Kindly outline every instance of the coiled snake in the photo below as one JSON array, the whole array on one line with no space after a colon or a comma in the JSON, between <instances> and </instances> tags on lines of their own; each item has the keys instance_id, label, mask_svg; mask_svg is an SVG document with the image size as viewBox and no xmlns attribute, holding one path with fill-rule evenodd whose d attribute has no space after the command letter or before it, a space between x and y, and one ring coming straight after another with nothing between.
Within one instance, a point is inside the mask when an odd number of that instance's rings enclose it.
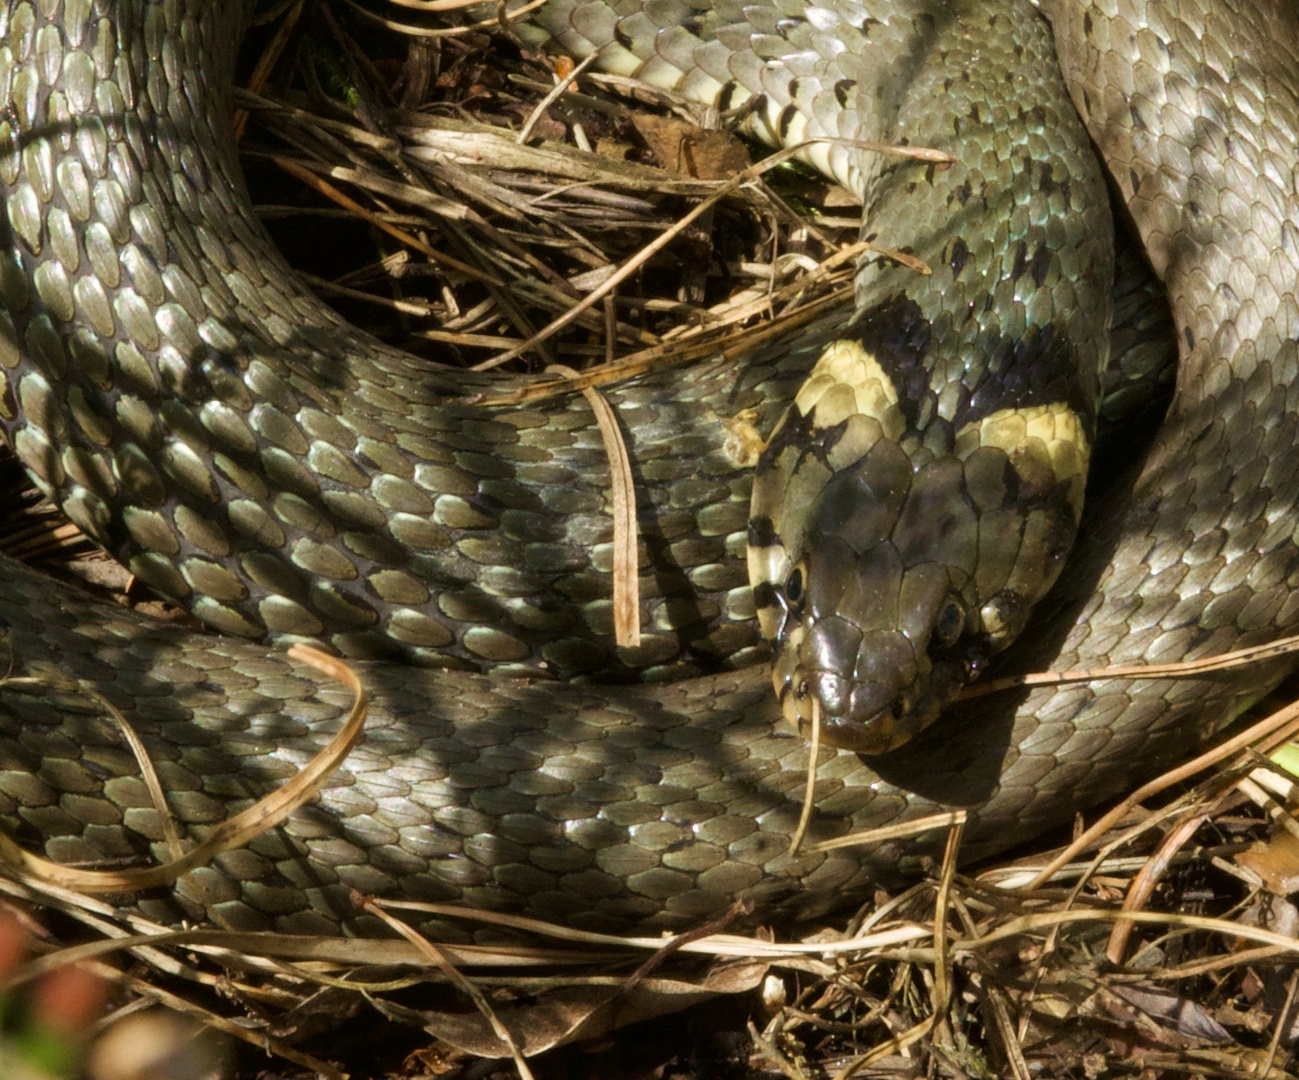
<instances>
[{"instance_id":1,"label":"coiled snake","mask_svg":"<svg viewBox=\"0 0 1299 1080\"><path fill-rule=\"evenodd\" d=\"M359 928L349 890L516 910L593 928L689 925L749 896L769 915L813 915L856 897L927 849L925 839L791 855L808 749L782 719L764 666L742 667L759 649L742 567L750 475L726 459L716 418L752 406L770 432L830 331L730 369L719 361L613 389L644 488L651 632L639 653L616 656L602 641L608 622L603 462L591 417L577 399L551 412L473 406L474 386L353 332L297 285L251 217L226 128L233 34L226 4L10 2L0 23L6 237L0 248L0 407L19 457L76 521L160 591L182 599L222 636L197 634L93 603L8 561L0 574L0 626L23 673L63 672L89 682L127 714L146 740L178 817L196 833L279 780L335 730L346 698L252 638L318 636L355 658L374 700L368 736L316 803L286 825L139 903L150 914L314 934ZM1052 1L1047 8L1075 98L1172 301L1182 358L1175 403L1140 471L1095 519L1056 605L1068 613L1050 647L1057 668L1215 653L1291 631L1299 624L1299 461L1296 422L1299 22L1282 0ZM760 97L756 121L780 134L885 132L954 153L951 173L825 150L821 163L884 201L899 188L918 201L871 224L885 245L925 247L940 308L1028 326L1066 296L1090 303L1062 323L1102 325L1108 242L1073 230L1107 217L1099 176L1058 132L1071 126L1046 23L1031 7L923 0L741 8L724 0L711 15L652 0L618 23L600 5L556 5L544 20L570 50L594 29L613 33L621 66L639 49L652 74L683 67L690 92ZM1170 761L1267 688L1268 674L1239 679L1080 685L965 710L880 759L823 751L810 836L814 841L959 805L970 809L969 855L1016 842ZM84 700L10 687L0 691L0 810L11 833L70 863L136 857L161 840L156 814L127 754ZM616 687L523 679L470 670L494 664L537 674L628 663L680 681ZM993 301L964 297L967 256L992 259ZM1002 234L967 217L964 201L1002 205ZM844 45L897 50L893 67L872 67ZM1035 228L1065 257L1019 248ZM653 594L669 578L686 585L682 595Z\"/></svg>"}]
</instances>

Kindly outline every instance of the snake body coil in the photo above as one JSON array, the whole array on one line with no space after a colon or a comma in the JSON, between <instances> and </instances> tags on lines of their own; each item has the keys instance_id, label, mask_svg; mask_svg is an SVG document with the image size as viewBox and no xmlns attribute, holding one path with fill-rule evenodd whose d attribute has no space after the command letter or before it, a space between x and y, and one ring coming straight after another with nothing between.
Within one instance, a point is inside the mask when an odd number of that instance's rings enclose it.
<instances>
[{"instance_id":1,"label":"snake body coil","mask_svg":"<svg viewBox=\"0 0 1299 1080\"><path fill-rule=\"evenodd\" d=\"M160 591L184 600L223 637L196 634L95 604L6 561L0 574L0 625L24 674L67 674L94 684L143 734L180 820L197 832L276 783L336 728L345 700L251 638L320 636L355 658L374 700L368 737L313 808L141 904L151 914L315 934L357 928L349 890L513 909L595 928L689 925L748 895L774 915L824 912L898 870L931 839L790 856L808 751L782 720L764 669L738 667L759 645L742 567L749 478L726 459L712 415L754 406L770 431L827 335L731 370L716 362L613 392L644 479L655 552L692 585L689 599L649 597L650 635L639 656L619 656L599 643L608 623L603 467L593 420L578 401L556 413L476 408L446 372L373 344L299 290L250 216L225 128L232 36L223 4L67 1L9 4L0 20L0 82L6 102L0 175L9 231L0 247L0 407L17 454L76 521ZM1299 463L1297 430L1299 33L1293 14L1263 0L1098 4L1047 4L1071 90L1171 297L1183 356L1175 402L1148 458L1110 504L1094 508L1079 564L1055 596L1066 617L1035 643L1061 669L1215 653L1291 631L1299 624ZM1177 756L1267 687L1258 677L1072 687L967 711L877 761L826 752L817 783L813 841L958 805L971 809L970 855L1022 839ZM746 7L693 15L692 32L646 26L674 5L648 4L623 25L596 4L554 8L574 34L611 24L624 51L685 70L692 86L767 95L766 124L781 135L825 116L828 98L897 105L914 76L861 68L842 49L853 25L873 40L937 40L946 26L971 48L966 69L1049 36L1037 13L1011 5L973 39L974 16L946 3L901 0L886 10L837 1L805 12ZM11 831L65 862L137 857L162 837L148 794L103 720L79 695L0 688L0 809ZM665 675L738 665L664 686L593 687L392 663L539 672L631 663ZM988 146L985 179L1017 191L1022 179ZM1032 113L1005 79L990 114ZM825 164L871 193L876 178L837 158ZM847 74L812 93L816 57ZM1063 266L1061 293L1086 291L1084 267ZM768 62L782 36L804 45L787 64ZM1036 58L1026 70L1039 89L1056 79ZM918 167L906 184L942 186Z\"/></svg>"}]
</instances>

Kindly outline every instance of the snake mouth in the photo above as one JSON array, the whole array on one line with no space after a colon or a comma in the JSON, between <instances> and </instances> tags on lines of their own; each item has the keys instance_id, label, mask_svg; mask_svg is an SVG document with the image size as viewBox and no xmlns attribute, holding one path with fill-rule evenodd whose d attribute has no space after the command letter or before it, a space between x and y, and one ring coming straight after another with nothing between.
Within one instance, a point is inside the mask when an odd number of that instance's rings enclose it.
<instances>
[{"instance_id":1,"label":"snake mouth","mask_svg":"<svg viewBox=\"0 0 1299 1080\"><path fill-rule=\"evenodd\" d=\"M909 712L905 694L886 701L892 689L878 684L851 684L840 676L827 672L817 672L809 680L799 671L791 681L790 688L782 697L782 706L786 719L795 725L805 738L811 738L813 725L820 719L820 741L835 748L870 755L882 754L905 743L911 736L905 729Z\"/></svg>"},{"instance_id":2,"label":"snake mouth","mask_svg":"<svg viewBox=\"0 0 1299 1080\"><path fill-rule=\"evenodd\" d=\"M773 667L773 685L786 720L794 726L804 738L811 738L814 724L820 723L820 742L833 748L871 755L882 754L901 745L932 718L925 718L917 726L914 687L900 687L894 679L886 682L855 680L832 671L813 669L798 661L795 649L781 655Z\"/></svg>"},{"instance_id":3,"label":"snake mouth","mask_svg":"<svg viewBox=\"0 0 1299 1080\"><path fill-rule=\"evenodd\" d=\"M777 666L773 671L773 682L785 718L805 738L811 738L814 724L819 722L821 743L837 749L868 755L880 755L898 748L936 720L968 680L947 672L945 665L934 671L928 686L899 689L886 684L850 680L829 671L808 672L797 666L786 675Z\"/></svg>"},{"instance_id":4,"label":"snake mouth","mask_svg":"<svg viewBox=\"0 0 1299 1080\"><path fill-rule=\"evenodd\" d=\"M911 643L900 633L874 633L858 638L862 643L853 674L845 674L845 667L825 663L826 657L817 655L817 643L825 640L827 625L837 622L833 617L818 628L805 624L796 629L773 665L773 684L785 717L806 739L811 737L814 724L818 724L823 745L871 756L895 750L933 722L977 673L969 650L916 655Z\"/></svg>"}]
</instances>

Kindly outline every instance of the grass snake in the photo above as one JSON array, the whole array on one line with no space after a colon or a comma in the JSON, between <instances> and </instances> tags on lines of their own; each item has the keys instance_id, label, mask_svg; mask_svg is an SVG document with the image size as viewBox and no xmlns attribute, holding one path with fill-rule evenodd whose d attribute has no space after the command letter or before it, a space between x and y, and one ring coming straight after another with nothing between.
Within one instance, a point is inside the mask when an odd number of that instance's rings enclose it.
<instances>
[{"instance_id":1,"label":"grass snake","mask_svg":"<svg viewBox=\"0 0 1299 1080\"><path fill-rule=\"evenodd\" d=\"M0 412L19 458L73 519L158 591L181 600L220 635L195 633L100 604L7 561L0 565L0 626L19 670L83 680L126 713L149 745L175 814L195 836L286 776L336 729L348 700L260 640L321 637L357 662L374 701L366 740L313 804L280 829L138 901L147 914L309 934L371 929L352 909L350 890L520 911L595 929L688 926L750 896L768 917L814 915L861 896L932 849L935 837L791 856L808 751L772 696L744 570L751 473L727 458L718 419L751 408L769 433L842 318L733 367L718 360L611 388L641 482L647 638L634 654L609 647L607 477L594 420L579 398L545 410L474 405L499 380L457 374L381 346L343 323L295 282L251 214L228 133L234 6L185 0L11 2L0 16L0 187L7 211L0 253ZM1042 7L937 0L712 7L651 0L621 10L558 1L540 17L546 31L575 53L608 36L610 62L735 106L749 100L751 128L773 137L886 135L954 153L949 171L823 146L810 156L869 198L869 235L922 256L936 272L924 282L879 259L864 269L858 296L893 298L936 357L953 353L931 329L973 327L957 345L1053 335L1086 373L1101 364L1111 246L1107 194L1053 58L1170 297L1182 356L1174 403L1149 452L1105 500L1089 507L1074 562L1048 603L1061 614L1020 651L1063 668L1216 653L1293 631L1299 623L1299 459L1296 432L1299 21L1281 0L1051 0ZM969 807L968 856L1021 841L1182 755L1275 682L1280 670L1234 679L1093 684L980 702L879 758L822 750L810 839L823 839L956 806ZM162 846L156 811L104 717L77 692L0 687L0 814L11 833L63 862L127 861ZM644 684L608 685L543 678L625 667L649 670ZM992 225L965 209L992 203Z\"/></svg>"}]
</instances>

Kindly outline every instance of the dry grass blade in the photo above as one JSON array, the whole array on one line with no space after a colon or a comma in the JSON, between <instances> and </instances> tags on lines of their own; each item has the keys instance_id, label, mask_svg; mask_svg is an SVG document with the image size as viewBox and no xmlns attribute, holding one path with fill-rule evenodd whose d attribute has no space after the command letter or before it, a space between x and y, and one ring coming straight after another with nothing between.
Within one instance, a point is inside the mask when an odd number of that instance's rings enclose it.
<instances>
[{"instance_id":1,"label":"dry grass blade","mask_svg":"<svg viewBox=\"0 0 1299 1080\"><path fill-rule=\"evenodd\" d=\"M1133 808L1152 796L1220 762L1268 736L1276 736L1282 732L1299 730L1299 702L1266 717L1234 737L1138 788L1084 832L1050 862L1026 887L1029 891L1039 888L1059 869L1127 814Z\"/></svg>"},{"instance_id":2,"label":"dry grass blade","mask_svg":"<svg viewBox=\"0 0 1299 1080\"><path fill-rule=\"evenodd\" d=\"M634 481L630 459L613 407L594 388L584 387L581 392L596 418L610 469L612 513L614 527L613 604L615 639L618 647L635 648L641 644L640 614L638 525ZM546 369L572 379L580 378L577 371L562 365L551 365Z\"/></svg>"},{"instance_id":3,"label":"dry grass blade","mask_svg":"<svg viewBox=\"0 0 1299 1080\"><path fill-rule=\"evenodd\" d=\"M1040 912L1011 919L975 939L963 939L952 943L953 953L963 955L974 951L987 949L994 945L1027 934L1049 930L1054 927L1086 922L1109 923L1125 919L1139 924L1205 930L1230 938L1263 943L1283 949L1287 953L1299 956L1299 939L1289 935L1224 919L1173 913L1143 911L1133 912L1105 909L1073 909Z\"/></svg>"},{"instance_id":4,"label":"dry grass blade","mask_svg":"<svg viewBox=\"0 0 1299 1080\"><path fill-rule=\"evenodd\" d=\"M668 940L636 969L619 987L619 994L628 994L673 956L693 942L704 941L719 935L738 920L752 914L755 906L751 900L736 901L721 918L675 936Z\"/></svg>"},{"instance_id":5,"label":"dry grass blade","mask_svg":"<svg viewBox=\"0 0 1299 1080\"><path fill-rule=\"evenodd\" d=\"M964 826L968 816L965 810L954 810L903 821L896 824L869 830L863 830L812 844L807 850L811 853L819 853L845 847L874 844L916 836L934 829Z\"/></svg>"},{"instance_id":6,"label":"dry grass blade","mask_svg":"<svg viewBox=\"0 0 1299 1080\"><path fill-rule=\"evenodd\" d=\"M831 955L882 949L913 942L929 936L930 931L921 926L909 923L874 933L859 935L831 942L825 941L811 943L779 942L718 932L698 941L682 934L677 951L723 958L747 958L770 961L802 956ZM387 910L409 910L431 915L445 915L528 932L587 946L597 945L658 952L666 943L662 937L617 935L578 930L525 917L448 905L413 901L375 900L376 905Z\"/></svg>"},{"instance_id":7,"label":"dry grass blade","mask_svg":"<svg viewBox=\"0 0 1299 1080\"><path fill-rule=\"evenodd\" d=\"M948 946L949 929L947 923L951 893L964 826L960 823L953 826L948 835L936 899L934 919L934 983L932 997L934 1014L940 1024L946 1025L946 1018L952 995L952 976Z\"/></svg>"},{"instance_id":8,"label":"dry grass blade","mask_svg":"<svg viewBox=\"0 0 1299 1080\"><path fill-rule=\"evenodd\" d=\"M931 1015L901 1035L892 1038L878 1045L870 1051L852 1060L835 1074L835 1080L846 1080L883 1059L897 1055L929 1035L935 1024L935 1017Z\"/></svg>"},{"instance_id":9,"label":"dry grass blade","mask_svg":"<svg viewBox=\"0 0 1299 1080\"><path fill-rule=\"evenodd\" d=\"M419 251L431 260L468 277L502 288L504 284L492 276L438 251L405 231L397 228L378 215L366 209L339 190L296 162L277 156L272 159L283 170L348 210L412 248Z\"/></svg>"},{"instance_id":10,"label":"dry grass blade","mask_svg":"<svg viewBox=\"0 0 1299 1080\"><path fill-rule=\"evenodd\" d=\"M679 338L609 363L585 369L576 380L547 380L504 393L474 399L486 406L517 404L553 398L575 390L633 377L661 367L675 366L715 354L733 357L757 348L766 342L811 322L842 304L843 295L838 290L805 304L796 311L784 314L771 323L744 328L720 335L702 330L688 339ZM843 293L850 291L851 283L845 276Z\"/></svg>"},{"instance_id":11,"label":"dry grass blade","mask_svg":"<svg viewBox=\"0 0 1299 1080\"><path fill-rule=\"evenodd\" d=\"M300 272L300 276L316 291L359 300L372 304L383 306L404 314L426 317L432 313L428 306L377 295L346 287L309 274ZM462 339L461 335L447 334L443 340L458 341Z\"/></svg>"},{"instance_id":12,"label":"dry grass blade","mask_svg":"<svg viewBox=\"0 0 1299 1080\"><path fill-rule=\"evenodd\" d=\"M501 1043L506 1046L523 1080L533 1080L533 1075L514 1037L500 1020L482 992L469 980L462 975L437 946L406 924L388 914L382 907L368 900L362 905L431 959L443 972L452 983L470 998L483 1017L488 1021Z\"/></svg>"},{"instance_id":13,"label":"dry grass blade","mask_svg":"<svg viewBox=\"0 0 1299 1080\"><path fill-rule=\"evenodd\" d=\"M790 855L797 854L805 837L815 805L815 785L819 759L821 728L821 719L818 699L814 694L811 699L812 703L811 733L808 751L808 761L806 782L802 806L798 823L790 842Z\"/></svg>"},{"instance_id":14,"label":"dry grass blade","mask_svg":"<svg viewBox=\"0 0 1299 1080\"><path fill-rule=\"evenodd\" d=\"M260 92L280 58L296 27L303 11L305 0L297 0L281 20L271 41L264 50L248 80L247 89L252 93ZM241 140L250 115L248 111L240 108L235 110L233 118L234 139L237 143Z\"/></svg>"},{"instance_id":15,"label":"dry grass blade","mask_svg":"<svg viewBox=\"0 0 1299 1080\"><path fill-rule=\"evenodd\" d=\"M149 753L131 725L117 708L100 693L89 687L79 685L78 690L108 714L132 753L140 770L141 776L158 815L164 841L173 860L181 859L184 853L176 823ZM0 680L1 684L14 688L49 688L49 680L38 677L7 676Z\"/></svg>"},{"instance_id":16,"label":"dry grass blade","mask_svg":"<svg viewBox=\"0 0 1299 1080\"><path fill-rule=\"evenodd\" d=\"M463 26L437 29L417 26L383 18L352 0L347 0L348 7L357 14L389 30L408 36L433 39L455 37L504 26L505 20L497 16ZM549 0L532 0L528 4L510 13L510 21L515 21L540 7ZM424 9L447 11L475 5L461 3L455 0L445 7ZM402 6L414 7L408 3Z\"/></svg>"},{"instance_id":17,"label":"dry grass blade","mask_svg":"<svg viewBox=\"0 0 1299 1080\"><path fill-rule=\"evenodd\" d=\"M1015 1031L1009 1013L1005 997L996 987L989 988L986 999L989 1010L993 1014L994 1023L1004 1052L1010 1064L1016 1080L1031 1080L1032 1075L1021 1045L1022 1040Z\"/></svg>"},{"instance_id":18,"label":"dry grass blade","mask_svg":"<svg viewBox=\"0 0 1299 1080\"><path fill-rule=\"evenodd\" d=\"M1299 988L1299 971L1292 973L1288 983L1285 1002L1280 1012L1278 1013L1261 1074L1265 1076L1269 1075L1277 1055L1287 1022L1291 1018L1296 996L1296 992Z\"/></svg>"},{"instance_id":19,"label":"dry grass blade","mask_svg":"<svg viewBox=\"0 0 1299 1080\"><path fill-rule=\"evenodd\" d=\"M313 1071L327 1080L348 1080L348 1075L319 1058L301 1051L262 1032L250 1030L245 1026L197 1005L181 996L140 978L124 974L104 964L92 964L90 969L103 978L119 982L125 987L176 1012L193 1017L204 1026L246 1043L261 1051L273 1054L302 1067Z\"/></svg>"},{"instance_id":20,"label":"dry grass blade","mask_svg":"<svg viewBox=\"0 0 1299 1080\"><path fill-rule=\"evenodd\" d=\"M1128 912L1141 910L1150 898L1156 885L1169 865L1173 855L1182 848L1211 816L1206 812L1183 814L1181 820L1167 833L1159 849L1142 867L1125 895L1122 910ZM1120 919L1112 928L1105 954L1110 963L1121 965L1134 924L1129 920Z\"/></svg>"},{"instance_id":21,"label":"dry grass blade","mask_svg":"<svg viewBox=\"0 0 1299 1080\"><path fill-rule=\"evenodd\" d=\"M477 366L476 370L487 370L525 354L566 326L625 281L690 225L714 208L718 202L743 186L756 180L776 166L796 158L813 145L841 140L818 139L799 143L770 155L718 186L716 190L623 265L579 302L554 320L521 346L501 354ZM922 160L950 163L951 159L940 153L922 148L900 147L870 144L868 148Z\"/></svg>"},{"instance_id":22,"label":"dry grass blade","mask_svg":"<svg viewBox=\"0 0 1299 1080\"><path fill-rule=\"evenodd\" d=\"M554 103L598 58L599 53L593 53L571 69L535 107L519 131L516 141L521 144L526 143L538 121L548 107Z\"/></svg>"},{"instance_id":23,"label":"dry grass blade","mask_svg":"<svg viewBox=\"0 0 1299 1080\"><path fill-rule=\"evenodd\" d=\"M83 870L65 866L26 852L6 835L0 832L0 861L10 871L67 889L92 893L127 893L171 883L187 871L202 865L221 852L241 845L279 824L313 795L321 782L338 767L362 735L367 709L367 695L355 673L343 662L306 645L294 645L288 655L343 683L356 695L347 720L336 736L293 778L244 811L214 826L197 846L187 854L159 866L121 871Z\"/></svg>"},{"instance_id":24,"label":"dry grass blade","mask_svg":"<svg viewBox=\"0 0 1299 1080\"><path fill-rule=\"evenodd\" d=\"M461 10L482 5L483 0L387 0L395 6L432 13L443 13Z\"/></svg>"},{"instance_id":25,"label":"dry grass blade","mask_svg":"<svg viewBox=\"0 0 1299 1080\"><path fill-rule=\"evenodd\" d=\"M1091 669L1033 673L997 679L971 685L962 691L959 698L965 700L1019 687L1050 686L1115 679L1192 678L1280 658L1299 651L1299 636L1289 636L1263 645L1249 647L1218 655L1195 660L1156 664L1130 664Z\"/></svg>"},{"instance_id":26,"label":"dry grass blade","mask_svg":"<svg viewBox=\"0 0 1299 1080\"><path fill-rule=\"evenodd\" d=\"M794 1063L790 1061L769 1041L763 1037L751 1020L747 1023L750 1036L762 1057L790 1080L807 1080L806 1074Z\"/></svg>"},{"instance_id":27,"label":"dry grass blade","mask_svg":"<svg viewBox=\"0 0 1299 1080\"><path fill-rule=\"evenodd\" d=\"M130 748L140 769L141 777L145 784L159 816L159 820L172 861L181 859L184 853L175 818L168 803L159 778L148 751L132 727L118 709L97 692L91 692L91 697L109 713L123 738Z\"/></svg>"},{"instance_id":28,"label":"dry grass blade","mask_svg":"<svg viewBox=\"0 0 1299 1080\"><path fill-rule=\"evenodd\" d=\"M1236 788L1265 812L1272 823L1299 839L1299 823L1284 805L1280 803L1267 792L1266 787L1285 787L1282 796L1288 800L1293 796L1295 785L1278 779L1272 771L1260 768L1254 770L1250 775L1237 781Z\"/></svg>"}]
</instances>

